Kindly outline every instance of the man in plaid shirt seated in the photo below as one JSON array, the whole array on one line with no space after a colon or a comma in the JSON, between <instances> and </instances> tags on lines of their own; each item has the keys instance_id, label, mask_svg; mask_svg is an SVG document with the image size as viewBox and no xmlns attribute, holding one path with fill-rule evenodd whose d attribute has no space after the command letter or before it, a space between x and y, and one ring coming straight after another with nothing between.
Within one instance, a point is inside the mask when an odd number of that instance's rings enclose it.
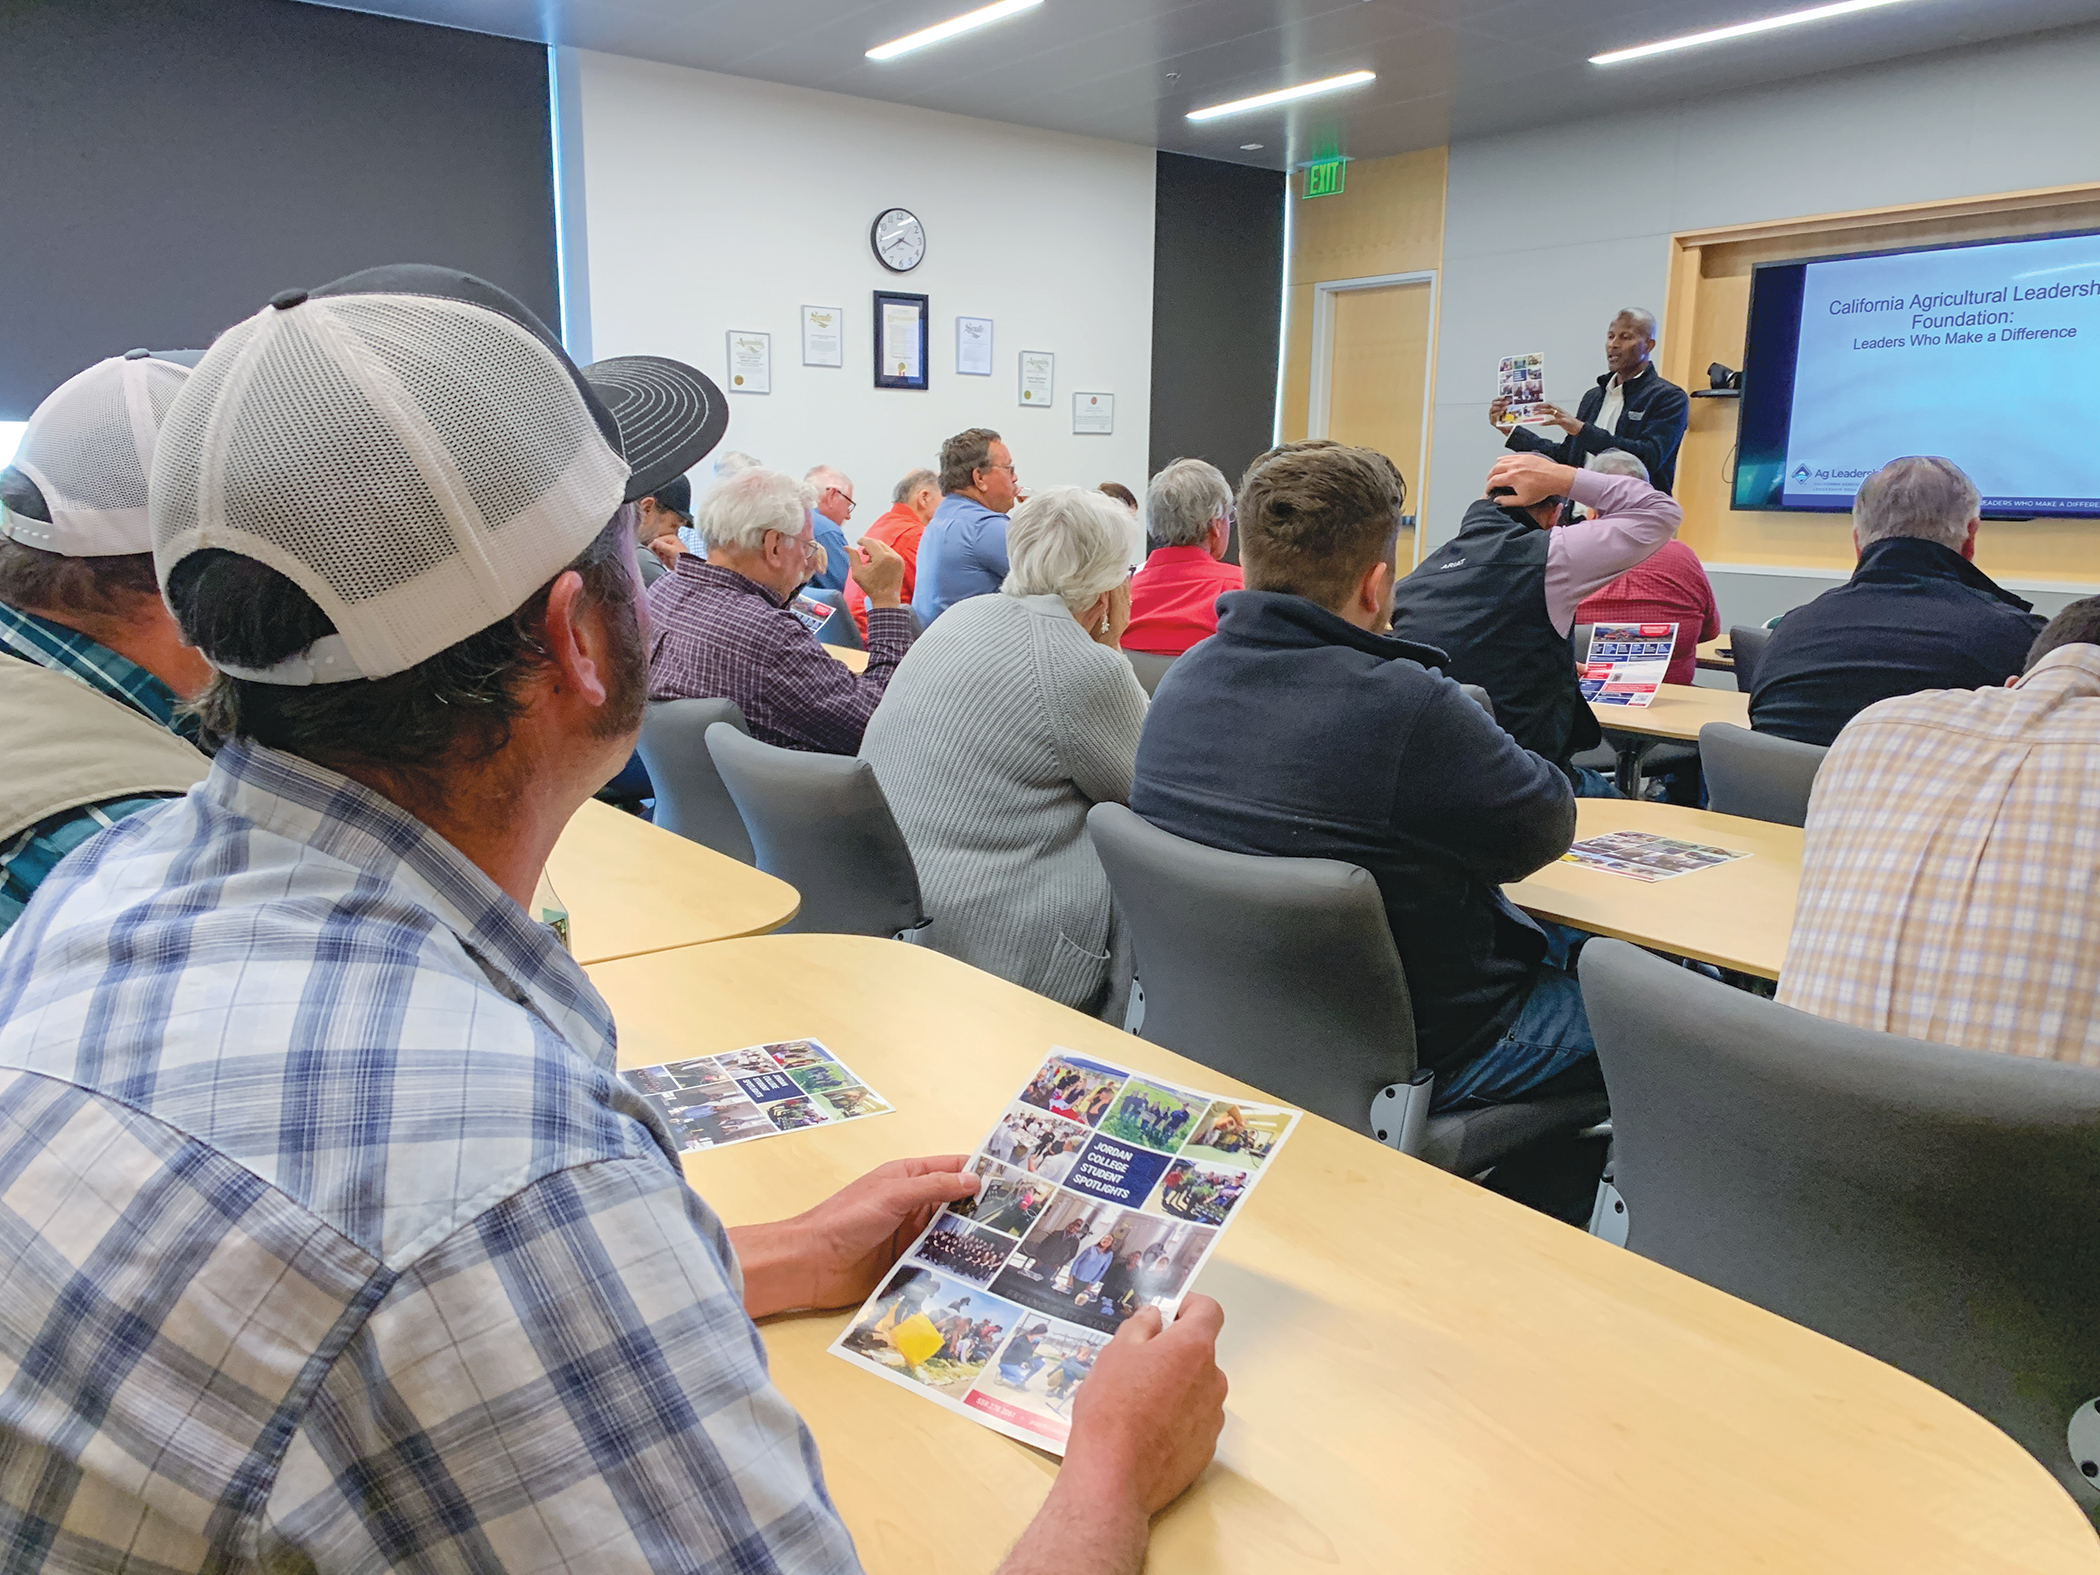
<instances>
[{"instance_id":1,"label":"man in plaid shirt seated","mask_svg":"<svg viewBox=\"0 0 2100 1575\"><path fill-rule=\"evenodd\" d=\"M957 1156L892 1162L796 1220L729 1231L688 1187L660 1124L615 1075L614 1025L591 983L524 905L563 823L632 750L646 674L627 502L695 463L721 435L721 394L692 372L689 422L622 446L612 417L526 309L478 279L433 268L394 267L291 293L220 337L168 415L151 483L155 565L179 624L219 671L200 705L221 750L198 788L96 836L54 870L0 948L0 1543L6 1570L843 1571L858 1567L807 1431L769 1381L754 1316L859 1301L935 1207L975 1191ZM1137 1570L1150 1516L1202 1469L1223 1419L1215 1304L1196 1297L1174 1326L1125 1329L1079 1400L1069 1457L1009 1571Z\"/></svg>"}]
</instances>

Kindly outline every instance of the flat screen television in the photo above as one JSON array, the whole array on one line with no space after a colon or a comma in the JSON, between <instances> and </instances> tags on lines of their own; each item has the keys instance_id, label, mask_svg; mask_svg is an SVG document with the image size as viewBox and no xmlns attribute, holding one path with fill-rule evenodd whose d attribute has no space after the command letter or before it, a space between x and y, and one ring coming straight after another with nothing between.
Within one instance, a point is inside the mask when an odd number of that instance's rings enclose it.
<instances>
[{"instance_id":1,"label":"flat screen television","mask_svg":"<svg viewBox=\"0 0 2100 1575\"><path fill-rule=\"evenodd\" d=\"M2089 428L2100 381L2100 231L1789 261L1762 265L1753 272L1732 508L1847 513L1861 480L1892 458L1913 454L1942 455L1961 465L1983 494L1983 512L1999 517L2100 516L2100 445Z\"/></svg>"}]
</instances>

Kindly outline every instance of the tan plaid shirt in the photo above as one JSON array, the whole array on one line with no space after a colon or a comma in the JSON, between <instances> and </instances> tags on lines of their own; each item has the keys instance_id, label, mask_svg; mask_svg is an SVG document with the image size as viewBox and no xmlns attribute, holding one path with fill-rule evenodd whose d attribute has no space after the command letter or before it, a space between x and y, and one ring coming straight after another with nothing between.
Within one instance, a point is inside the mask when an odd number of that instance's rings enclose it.
<instances>
[{"instance_id":1,"label":"tan plaid shirt","mask_svg":"<svg viewBox=\"0 0 2100 1575\"><path fill-rule=\"evenodd\" d=\"M1927 692L1881 702L1863 711L1842 731L1817 778L1807 821L1803 880L1778 998L1784 1003L1846 1024L1959 1046L2100 1066L2100 647L2074 643L2051 652L2013 688Z\"/></svg>"}]
</instances>

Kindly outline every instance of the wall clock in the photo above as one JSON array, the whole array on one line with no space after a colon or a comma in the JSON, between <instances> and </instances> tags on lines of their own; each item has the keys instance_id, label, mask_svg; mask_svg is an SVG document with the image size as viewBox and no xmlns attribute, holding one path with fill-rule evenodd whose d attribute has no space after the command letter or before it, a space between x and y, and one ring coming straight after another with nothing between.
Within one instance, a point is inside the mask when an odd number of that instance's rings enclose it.
<instances>
[{"instance_id":1,"label":"wall clock","mask_svg":"<svg viewBox=\"0 0 2100 1575\"><path fill-rule=\"evenodd\" d=\"M912 271L924 258L926 243L924 226L917 216L904 208L890 208L878 215L871 226L870 243L878 261L889 271L900 274Z\"/></svg>"}]
</instances>

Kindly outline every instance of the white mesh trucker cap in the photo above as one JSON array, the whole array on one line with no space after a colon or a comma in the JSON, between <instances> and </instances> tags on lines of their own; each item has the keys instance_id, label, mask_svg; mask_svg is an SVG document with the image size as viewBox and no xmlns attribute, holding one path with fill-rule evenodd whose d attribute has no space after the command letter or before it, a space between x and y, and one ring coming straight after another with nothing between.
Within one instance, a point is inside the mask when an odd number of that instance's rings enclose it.
<instances>
[{"instance_id":1,"label":"white mesh trucker cap","mask_svg":"<svg viewBox=\"0 0 2100 1575\"><path fill-rule=\"evenodd\" d=\"M76 558L145 553L151 549L147 483L161 425L201 352L136 350L104 360L69 378L39 404L24 429L11 467L0 474L0 534L39 550Z\"/></svg>"},{"instance_id":2,"label":"white mesh trucker cap","mask_svg":"<svg viewBox=\"0 0 2100 1575\"><path fill-rule=\"evenodd\" d=\"M399 265L357 273L312 291L287 291L213 343L167 416L151 480L152 546L163 591L176 565L192 552L217 547L254 559L282 573L312 597L337 631L266 670L214 664L237 678L292 686L386 677L406 670L513 613L601 533L623 501L630 474L615 420L544 327L520 302L474 276L426 265Z\"/></svg>"}]
</instances>

